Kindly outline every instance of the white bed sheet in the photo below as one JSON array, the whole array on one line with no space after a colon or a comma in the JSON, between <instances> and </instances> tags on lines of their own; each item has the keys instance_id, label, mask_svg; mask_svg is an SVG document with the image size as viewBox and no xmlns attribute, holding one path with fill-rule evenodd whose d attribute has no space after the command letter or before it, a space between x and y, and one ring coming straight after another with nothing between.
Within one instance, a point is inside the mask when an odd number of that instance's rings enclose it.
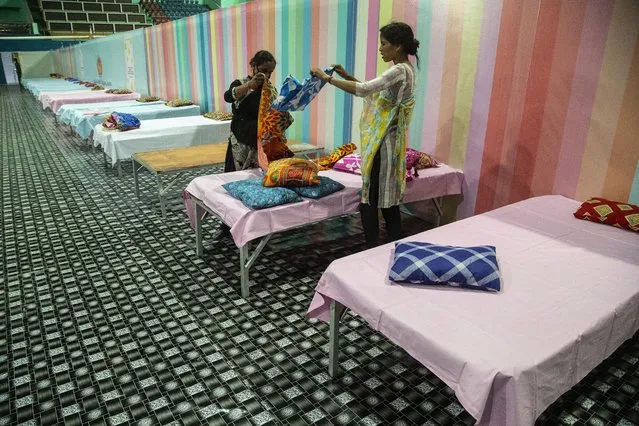
<instances>
[{"instance_id":1,"label":"white bed sheet","mask_svg":"<svg viewBox=\"0 0 639 426\"><path fill-rule=\"evenodd\" d=\"M57 120L62 123L67 125L76 126L81 119L87 114L93 115L97 113L111 112L123 107L137 107L139 104L145 106L162 104L164 101L157 101L145 103L142 103L135 100L129 100L125 101L116 101L104 103L105 102L82 104L66 104L60 107L60 108L56 113Z\"/></svg>"},{"instance_id":2,"label":"white bed sheet","mask_svg":"<svg viewBox=\"0 0 639 426\"><path fill-rule=\"evenodd\" d=\"M192 105L180 107L170 107L162 103L147 104L134 101L138 105L134 105L114 108L107 103L100 108L89 110L75 112L71 120L75 132L83 139L88 139L97 125L101 125L107 115L113 112L132 114L141 121L144 120L154 120L167 118L186 117L191 117L200 115L201 113L199 105Z\"/></svg>"},{"instance_id":3,"label":"white bed sheet","mask_svg":"<svg viewBox=\"0 0 639 426\"><path fill-rule=\"evenodd\" d=\"M320 279L308 312L310 316L328 321L331 300L336 300L364 318L372 328L379 331L403 348L451 387L466 410L483 424L500 425L533 425L535 420L551 403L577 383L639 329L639 234L577 219L572 216L580 203L560 196L545 196L527 200L406 238L406 240L465 246L490 244L496 246L503 280L503 291L498 294L460 289L391 285L387 279L393 246L389 244L334 261Z\"/></svg>"},{"instance_id":4,"label":"white bed sheet","mask_svg":"<svg viewBox=\"0 0 639 426\"><path fill-rule=\"evenodd\" d=\"M185 190L201 201L230 227L235 244L240 247L250 241L272 233L325 220L329 218L357 212L360 200L359 192L362 184L361 176L333 170L324 171L319 174L345 184L345 189L317 200L305 199L301 202L289 204L261 210L253 210L247 207L240 201L234 198L221 186L225 183L237 180L261 177L259 169L202 176L191 181ZM462 190L463 172L443 164L440 167L420 170L420 177L408 183L404 198L405 203L441 197L448 195L460 194Z\"/></svg>"},{"instance_id":5,"label":"white bed sheet","mask_svg":"<svg viewBox=\"0 0 639 426\"><path fill-rule=\"evenodd\" d=\"M101 146L104 151L111 159L113 166L119 161L131 158L132 154L140 152L163 150L173 148L211 144L226 142L230 133L230 121L218 121L199 116L169 118L152 120L140 120L140 128L124 132L104 130L101 124L94 128L93 136L94 146Z\"/></svg>"}]
</instances>

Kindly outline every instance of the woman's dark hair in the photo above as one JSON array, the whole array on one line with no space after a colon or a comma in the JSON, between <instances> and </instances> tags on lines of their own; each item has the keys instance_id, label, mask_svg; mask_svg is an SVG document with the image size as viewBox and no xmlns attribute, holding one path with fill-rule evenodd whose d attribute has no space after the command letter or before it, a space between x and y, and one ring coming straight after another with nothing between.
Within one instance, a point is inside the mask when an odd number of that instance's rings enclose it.
<instances>
[{"instance_id":1,"label":"woman's dark hair","mask_svg":"<svg viewBox=\"0 0 639 426\"><path fill-rule=\"evenodd\" d=\"M276 65L276 61L273 55L269 51L263 50L259 50L261 51L256 52L252 59L248 63L253 67L258 67L263 64L268 62L272 62Z\"/></svg>"},{"instance_id":2,"label":"woman's dark hair","mask_svg":"<svg viewBox=\"0 0 639 426\"><path fill-rule=\"evenodd\" d=\"M391 45L398 45L402 47L404 53L408 55L412 55L416 57L418 68L419 66L419 58L417 52L420 42L414 38L414 32L408 24L401 22L393 22L384 26L380 29L380 33Z\"/></svg>"}]
</instances>

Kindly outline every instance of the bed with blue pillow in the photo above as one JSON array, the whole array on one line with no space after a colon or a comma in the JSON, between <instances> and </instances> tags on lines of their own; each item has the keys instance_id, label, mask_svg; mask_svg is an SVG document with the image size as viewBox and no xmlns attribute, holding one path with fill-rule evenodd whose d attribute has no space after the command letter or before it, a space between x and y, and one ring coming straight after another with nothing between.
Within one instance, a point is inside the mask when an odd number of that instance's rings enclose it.
<instances>
[{"instance_id":1,"label":"bed with blue pillow","mask_svg":"<svg viewBox=\"0 0 639 426\"><path fill-rule=\"evenodd\" d=\"M242 196L238 194L232 195L225 189L233 186L232 182L255 179L260 180L263 176L258 169L221 173L197 177L190 182L184 192L184 203L187 214L196 233L196 251L200 256L203 252L202 235L202 220L207 215L215 216L229 226L232 239L240 251L240 272L242 295L247 296L249 292L248 270L272 235L294 228L309 225L343 215L358 214L362 181L361 176L332 170L319 171L320 183L311 187L293 188L283 188L288 196L284 202L260 208L250 200L242 200ZM404 197L404 202L429 201L439 203L443 196L461 194L463 179L463 171L443 165L421 173L419 178L408 184ZM254 251L249 254L249 243L254 243Z\"/></svg>"},{"instance_id":2,"label":"bed with blue pillow","mask_svg":"<svg viewBox=\"0 0 639 426\"><path fill-rule=\"evenodd\" d=\"M512 425L532 425L542 412L635 334L639 328L639 239L634 232L576 219L572 216L581 203L559 196L544 196L523 201L409 237L395 244L388 244L333 261L320 279L308 311L308 316L329 322L331 331L329 374L338 375L338 341L339 319L344 309L350 309L420 362L453 389L459 401L479 424Z\"/></svg>"}]
</instances>

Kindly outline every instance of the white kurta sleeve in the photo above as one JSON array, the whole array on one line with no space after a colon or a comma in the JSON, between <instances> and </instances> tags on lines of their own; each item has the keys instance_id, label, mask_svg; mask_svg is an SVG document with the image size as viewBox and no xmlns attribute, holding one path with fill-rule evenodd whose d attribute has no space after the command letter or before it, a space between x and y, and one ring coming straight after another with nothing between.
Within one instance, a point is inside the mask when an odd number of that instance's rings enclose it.
<instances>
[{"instance_id":1,"label":"white kurta sleeve","mask_svg":"<svg viewBox=\"0 0 639 426\"><path fill-rule=\"evenodd\" d=\"M399 65L394 65L379 76L374 79L364 82L356 83L356 96L363 97L369 96L371 94L389 88L394 84L406 78L406 74Z\"/></svg>"}]
</instances>

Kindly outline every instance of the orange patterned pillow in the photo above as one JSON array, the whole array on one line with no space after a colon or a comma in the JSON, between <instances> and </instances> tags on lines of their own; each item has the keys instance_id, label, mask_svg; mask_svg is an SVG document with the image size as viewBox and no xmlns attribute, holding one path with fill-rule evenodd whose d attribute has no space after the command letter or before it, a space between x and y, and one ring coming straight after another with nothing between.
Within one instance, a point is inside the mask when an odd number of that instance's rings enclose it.
<instances>
[{"instance_id":1,"label":"orange patterned pillow","mask_svg":"<svg viewBox=\"0 0 639 426\"><path fill-rule=\"evenodd\" d=\"M268 169L264 177L263 186L268 187L293 187L310 186L319 184L320 180L317 174L318 170L317 165L310 161L298 158L287 158L274 161L269 164Z\"/></svg>"},{"instance_id":2,"label":"orange patterned pillow","mask_svg":"<svg viewBox=\"0 0 639 426\"><path fill-rule=\"evenodd\" d=\"M639 233L639 206L595 197L584 202L574 214L576 218L609 225L634 231Z\"/></svg>"},{"instance_id":3,"label":"orange patterned pillow","mask_svg":"<svg viewBox=\"0 0 639 426\"><path fill-rule=\"evenodd\" d=\"M350 143L336 148L329 156L323 157L318 160L319 166L324 170L331 168L338 161L345 156L350 154L354 152L357 148L355 144Z\"/></svg>"}]
</instances>

